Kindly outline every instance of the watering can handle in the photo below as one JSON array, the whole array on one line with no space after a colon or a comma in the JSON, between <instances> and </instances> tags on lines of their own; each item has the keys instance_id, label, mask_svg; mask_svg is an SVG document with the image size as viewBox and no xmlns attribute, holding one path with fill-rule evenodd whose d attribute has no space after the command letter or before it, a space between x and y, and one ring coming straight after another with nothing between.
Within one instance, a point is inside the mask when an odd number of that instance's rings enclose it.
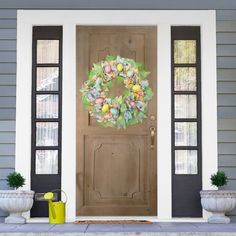
<instances>
[{"instance_id":1,"label":"watering can handle","mask_svg":"<svg viewBox=\"0 0 236 236\"><path fill-rule=\"evenodd\" d=\"M61 192L65 195L66 199L64 203L66 204L68 199L67 194L65 193L66 192L61 189L53 189L55 190L51 190L51 192Z\"/></svg>"}]
</instances>

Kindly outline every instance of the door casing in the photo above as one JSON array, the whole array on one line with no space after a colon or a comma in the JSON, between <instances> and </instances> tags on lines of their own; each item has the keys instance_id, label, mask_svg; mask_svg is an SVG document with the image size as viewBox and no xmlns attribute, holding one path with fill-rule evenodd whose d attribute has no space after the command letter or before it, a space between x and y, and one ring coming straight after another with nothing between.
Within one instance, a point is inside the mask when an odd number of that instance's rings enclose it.
<instances>
[{"instance_id":1,"label":"door casing","mask_svg":"<svg viewBox=\"0 0 236 236\"><path fill-rule=\"evenodd\" d=\"M159 79L157 91L158 101L158 148L158 219L171 219L171 132L171 88L169 79L171 74L170 61L170 29L171 25L180 25L184 26L193 25L201 25L202 51L202 95L203 99L202 106L202 137L208 137L203 140L202 150L203 162L203 189L213 189L209 180L210 175L217 170L217 100L216 77L216 10L193 10L189 11L177 10L141 10L137 11L133 10L46 10L17 10L17 82L16 95L17 99L16 104L16 132L15 169L27 178L25 189L30 189L30 177L31 167L30 163L31 155L31 87L32 79L31 75L32 51L32 27L36 25L63 25L63 79L63 99L62 122L62 189L68 193L69 199L67 206L67 221L73 221L76 216L76 212L75 208L76 202L76 131L76 92L75 88L76 80L76 73L75 69L76 61L76 43L75 39L76 33L76 25L158 25L158 77ZM205 220L208 215L205 211L203 216Z\"/></svg>"}]
</instances>

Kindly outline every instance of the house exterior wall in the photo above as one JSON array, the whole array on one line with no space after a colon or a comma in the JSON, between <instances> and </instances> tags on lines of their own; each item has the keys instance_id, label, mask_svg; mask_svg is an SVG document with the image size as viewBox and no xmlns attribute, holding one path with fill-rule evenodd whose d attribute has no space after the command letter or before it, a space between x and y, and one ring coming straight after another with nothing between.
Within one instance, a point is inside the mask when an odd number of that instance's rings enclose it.
<instances>
[{"instance_id":1,"label":"house exterior wall","mask_svg":"<svg viewBox=\"0 0 236 236\"><path fill-rule=\"evenodd\" d=\"M216 16L217 21L216 25L217 29L217 76L218 116L218 161L219 169L225 171L229 178L228 185L223 188L226 189L235 190L236 188L236 126L236 46L235 48L236 40L236 10L218 10ZM236 219L236 209L230 213Z\"/></svg>"},{"instance_id":2,"label":"house exterior wall","mask_svg":"<svg viewBox=\"0 0 236 236\"><path fill-rule=\"evenodd\" d=\"M13 0L15 1L10 0L0 3L0 189L4 189L8 188L5 180L8 173L14 170L15 142L15 130L16 84L16 21L17 9L159 9L216 9L217 27L217 68L218 90L218 135L219 169L224 170L229 177L229 182L225 189L236 189L236 99L236 25L236 2L221 1L215 2L214 0L202 1L194 1L182 0L173 4L171 1L137 1L133 4L122 1L111 2L106 0L89 2L83 1L70 1L69 5L67 1L52 1L42 0L33 2L26 0L21 1ZM230 214L236 217L236 210ZM0 211L0 217L6 214Z\"/></svg>"}]
</instances>

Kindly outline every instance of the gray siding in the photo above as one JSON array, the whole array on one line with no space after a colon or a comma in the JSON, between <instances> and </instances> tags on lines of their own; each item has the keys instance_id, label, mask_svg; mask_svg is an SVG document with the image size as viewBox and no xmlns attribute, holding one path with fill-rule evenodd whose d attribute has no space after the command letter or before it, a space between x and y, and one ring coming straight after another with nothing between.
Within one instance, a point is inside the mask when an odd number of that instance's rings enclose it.
<instances>
[{"instance_id":1,"label":"gray siding","mask_svg":"<svg viewBox=\"0 0 236 236\"><path fill-rule=\"evenodd\" d=\"M14 170L15 162L15 118L16 96L16 10L0 10L0 189L8 189L8 187L5 180L7 175ZM0 216L4 216L7 214L1 211L0 212Z\"/></svg>"},{"instance_id":2,"label":"gray siding","mask_svg":"<svg viewBox=\"0 0 236 236\"><path fill-rule=\"evenodd\" d=\"M36 1L28 0L9 0L5 1L1 0L1 8L10 9L18 8L23 9L236 9L236 2L233 0L197 0L180 0L176 1L170 0L136 0L130 1L122 0L118 1L104 0L72 0L68 1L64 0L40 0Z\"/></svg>"},{"instance_id":3,"label":"gray siding","mask_svg":"<svg viewBox=\"0 0 236 236\"><path fill-rule=\"evenodd\" d=\"M17 13L16 9L135 9L217 9L217 56L218 98L218 116L219 168L225 171L229 176L229 182L226 189L236 189L236 98L236 9L236 1L194 0L165 1L161 0L147 0L125 1L93 0L89 1L85 0L73 0L69 1L61 0L41 0L37 1L27 0L12 0L4 1L0 0L0 189L4 189L8 188L5 181L6 175L14 169L15 149L15 123L16 77L16 19ZM236 210L230 214L236 216ZM6 214L0 211L0 217Z\"/></svg>"},{"instance_id":4,"label":"gray siding","mask_svg":"<svg viewBox=\"0 0 236 236\"><path fill-rule=\"evenodd\" d=\"M225 171L229 178L229 184L223 189L229 189L236 190L236 10L221 10L217 12L217 75L218 85L218 153L219 169ZM235 210L229 214L235 218L236 216L236 210Z\"/></svg>"}]
</instances>

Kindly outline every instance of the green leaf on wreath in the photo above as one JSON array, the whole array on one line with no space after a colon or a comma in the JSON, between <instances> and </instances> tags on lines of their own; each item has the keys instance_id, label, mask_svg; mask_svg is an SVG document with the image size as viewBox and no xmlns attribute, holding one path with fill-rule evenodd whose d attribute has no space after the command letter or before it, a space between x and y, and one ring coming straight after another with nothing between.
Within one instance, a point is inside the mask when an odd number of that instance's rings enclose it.
<instances>
[{"instance_id":1,"label":"green leaf on wreath","mask_svg":"<svg viewBox=\"0 0 236 236\"><path fill-rule=\"evenodd\" d=\"M122 113L126 111L127 109L126 105L124 103L122 104L121 105L121 106L120 110Z\"/></svg>"},{"instance_id":2,"label":"green leaf on wreath","mask_svg":"<svg viewBox=\"0 0 236 236\"><path fill-rule=\"evenodd\" d=\"M82 96L82 102L85 106L87 110L90 106L90 104L87 99L86 96Z\"/></svg>"},{"instance_id":3,"label":"green leaf on wreath","mask_svg":"<svg viewBox=\"0 0 236 236\"><path fill-rule=\"evenodd\" d=\"M115 60L117 57L118 56L111 55L107 55L105 61L109 61L108 62Z\"/></svg>"},{"instance_id":4,"label":"green leaf on wreath","mask_svg":"<svg viewBox=\"0 0 236 236\"><path fill-rule=\"evenodd\" d=\"M153 96L153 92L151 88L146 88L145 91L145 100L147 101L151 100L152 96Z\"/></svg>"},{"instance_id":5,"label":"green leaf on wreath","mask_svg":"<svg viewBox=\"0 0 236 236\"><path fill-rule=\"evenodd\" d=\"M139 71L138 75L141 79L145 79L150 73L150 72L143 70L141 71Z\"/></svg>"}]
</instances>

